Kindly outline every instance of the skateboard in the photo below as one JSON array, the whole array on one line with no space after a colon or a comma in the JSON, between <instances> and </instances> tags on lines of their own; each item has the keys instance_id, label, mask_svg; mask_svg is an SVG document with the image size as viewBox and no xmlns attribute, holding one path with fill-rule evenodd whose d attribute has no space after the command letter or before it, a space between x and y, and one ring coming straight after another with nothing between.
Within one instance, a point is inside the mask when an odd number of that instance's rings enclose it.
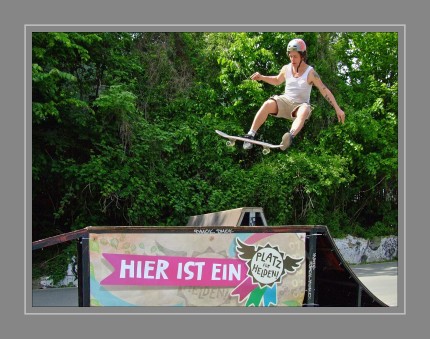
<instances>
[{"instance_id":1,"label":"skateboard","mask_svg":"<svg viewBox=\"0 0 430 339\"><path fill-rule=\"evenodd\" d=\"M270 154L271 149L281 148L283 146L282 144L276 145L260 141L247 139L247 138L236 136L232 136L218 130L215 130L216 133L222 137L223 137L229 140L226 143L227 146L232 147L234 146L236 141L240 141L247 142L263 147L263 149L262 153L266 156L269 152Z\"/></svg>"}]
</instances>

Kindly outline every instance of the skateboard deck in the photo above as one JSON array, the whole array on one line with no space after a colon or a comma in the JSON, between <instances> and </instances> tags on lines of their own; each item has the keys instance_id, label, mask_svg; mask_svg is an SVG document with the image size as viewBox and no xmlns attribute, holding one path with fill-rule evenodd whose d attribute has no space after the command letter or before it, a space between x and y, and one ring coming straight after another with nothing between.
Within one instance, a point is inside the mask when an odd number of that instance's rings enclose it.
<instances>
[{"instance_id":1,"label":"skateboard deck","mask_svg":"<svg viewBox=\"0 0 430 339\"><path fill-rule=\"evenodd\" d=\"M229 140L226 143L227 146L232 147L235 145L235 141L239 141L248 142L262 147L264 151L262 151L264 155L270 153L271 149L280 148L283 146L282 144L276 145L260 141L255 140L251 140L244 137L234 136L229 135L221 131L217 130L215 130L217 134Z\"/></svg>"}]
</instances>

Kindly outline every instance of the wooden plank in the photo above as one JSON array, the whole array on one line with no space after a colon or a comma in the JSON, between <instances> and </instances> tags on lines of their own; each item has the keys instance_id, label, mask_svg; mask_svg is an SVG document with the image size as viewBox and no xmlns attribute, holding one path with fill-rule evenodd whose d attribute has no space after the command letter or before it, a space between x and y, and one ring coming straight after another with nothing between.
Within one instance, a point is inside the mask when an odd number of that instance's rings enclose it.
<instances>
[{"instance_id":1,"label":"wooden plank","mask_svg":"<svg viewBox=\"0 0 430 339\"><path fill-rule=\"evenodd\" d=\"M69 241L83 237L83 236L88 234L88 232L86 228L83 229L74 231L43 239L32 242L32 250L35 250L50 246Z\"/></svg>"},{"instance_id":2,"label":"wooden plank","mask_svg":"<svg viewBox=\"0 0 430 339\"><path fill-rule=\"evenodd\" d=\"M217 232L221 233L225 232L236 233L246 232L255 233L293 233L291 232L298 233L302 232L304 233L308 233L312 230L323 233L327 232L326 226L316 225L287 225L283 226L233 226L235 227L227 226L198 226L194 227L186 226L90 226L86 228L89 233L200 233Z\"/></svg>"}]
</instances>

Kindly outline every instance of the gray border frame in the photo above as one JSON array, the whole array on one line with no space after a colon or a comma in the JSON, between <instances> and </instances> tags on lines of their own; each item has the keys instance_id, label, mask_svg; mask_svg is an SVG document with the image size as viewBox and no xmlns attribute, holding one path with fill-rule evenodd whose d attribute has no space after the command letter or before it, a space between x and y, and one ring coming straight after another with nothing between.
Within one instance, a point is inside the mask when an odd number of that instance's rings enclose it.
<instances>
[{"instance_id":1,"label":"gray border frame","mask_svg":"<svg viewBox=\"0 0 430 339\"><path fill-rule=\"evenodd\" d=\"M409 337L415 333L425 333L429 321L426 301L428 277L427 249L429 232L427 212L429 183L428 179L427 128L430 116L427 112L427 59L429 45L424 43L429 37L428 7L425 2L377 0L348 1L340 0L289 2L278 0L220 0L216 1L186 0L160 0L151 2L134 0L77 0L68 2L51 0L5 0L0 11L0 32L2 47L0 106L0 142L2 169L0 178L2 239L0 248L2 269L2 316L0 320L3 331L13 337L38 336L67 339L83 334L95 338L106 338L142 335L158 338L166 338L185 335L189 338L267 338L290 337L307 338L328 335L333 338L361 339L369 334L381 338ZM24 175L23 98L23 54L24 24L62 24L117 24L121 23L148 24L248 24L263 23L274 24L329 23L346 24L405 24L407 37L412 39L408 47L404 93L407 98L407 108L403 126L399 126L400 132L408 130L408 138L398 145L405 154L404 193L404 211L409 249L405 263L407 267L407 315L332 316L319 314L306 316L231 316L227 315L205 316L148 315L144 316L87 316L78 314L67 317L51 315L25 315L23 267L23 224L25 220L23 179Z\"/></svg>"},{"instance_id":2,"label":"gray border frame","mask_svg":"<svg viewBox=\"0 0 430 339\"><path fill-rule=\"evenodd\" d=\"M405 117L406 107L405 95L406 91L405 73L406 57L406 25L257 25L208 25L194 25L190 24L180 25L53 25L24 25L25 36L24 57L25 83L25 111L24 115L25 135L25 166L26 171L25 182L26 195L25 206L26 211L31 211L31 192L28 188L28 183L31 183L31 170L28 174L28 165L31 161L31 137L27 139L31 126L31 32L69 31L105 31L109 32L122 31L174 31L178 32L187 31L208 31L219 32L260 31L275 32L304 31L308 32L329 31L398 32L399 36L399 126L403 126L403 130L399 129L399 178L399 234L398 289L398 306L376 311L372 309L342 308L329 308L277 309L273 308L265 309L258 308L254 309L223 309L211 307L186 308L182 309L153 307L149 308L130 308L126 307L112 308L55 308L31 307L31 281L31 269L28 265L31 261L31 233L29 229L31 212L27 214L24 230L25 240L24 278L26 285L24 290L25 308L25 314L103 314L171 314L178 315L182 314L193 315L203 314L222 315L253 314L257 315L278 314L304 314L308 315L321 314L335 315L354 314L406 314L406 277L405 270L406 234L405 230L406 220L406 203L404 199L404 186L406 175L405 160L406 138L406 121Z\"/></svg>"}]
</instances>

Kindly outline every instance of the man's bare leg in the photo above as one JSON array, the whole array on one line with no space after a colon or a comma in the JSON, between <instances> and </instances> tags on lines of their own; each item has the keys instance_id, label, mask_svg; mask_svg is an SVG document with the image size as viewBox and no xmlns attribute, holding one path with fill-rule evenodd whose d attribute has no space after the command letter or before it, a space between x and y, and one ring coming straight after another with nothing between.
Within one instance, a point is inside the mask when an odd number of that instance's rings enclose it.
<instances>
[{"instance_id":1,"label":"man's bare leg","mask_svg":"<svg viewBox=\"0 0 430 339\"><path fill-rule=\"evenodd\" d=\"M267 99L269 100L265 101L256 114L254 118L253 122L249 131L245 136L245 137L253 139L255 135L258 130L264 123L267 119L270 114L277 114L278 110L277 103L272 99ZM248 150L248 149L252 148L252 144L248 142L243 143L243 148Z\"/></svg>"},{"instance_id":2,"label":"man's bare leg","mask_svg":"<svg viewBox=\"0 0 430 339\"><path fill-rule=\"evenodd\" d=\"M309 106L305 105L301 105L297 110L295 114L296 118L293 122L291 127L290 132L293 136L294 137L295 136L300 132L303 127L306 120L309 116L310 110Z\"/></svg>"},{"instance_id":3,"label":"man's bare leg","mask_svg":"<svg viewBox=\"0 0 430 339\"><path fill-rule=\"evenodd\" d=\"M303 127L306 120L309 116L310 110L309 106L305 105L303 105L298 108L296 112L293 113L296 117L293 122L291 128L289 132L285 133L282 139L282 145L281 150L284 150L291 146L294 137L300 132Z\"/></svg>"},{"instance_id":4,"label":"man's bare leg","mask_svg":"<svg viewBox=\"0 0 430 339\"><path fill-rule=\"evenodd\" d=\"M276 115L278 111L277 102L272 99L267 99L269 100L265 101L256 114L254 118L253 122L251 126L251 130L257 132L258 130L264 123L267 119L270 114L274 114Z\"/></svg>"}]
</instances>

